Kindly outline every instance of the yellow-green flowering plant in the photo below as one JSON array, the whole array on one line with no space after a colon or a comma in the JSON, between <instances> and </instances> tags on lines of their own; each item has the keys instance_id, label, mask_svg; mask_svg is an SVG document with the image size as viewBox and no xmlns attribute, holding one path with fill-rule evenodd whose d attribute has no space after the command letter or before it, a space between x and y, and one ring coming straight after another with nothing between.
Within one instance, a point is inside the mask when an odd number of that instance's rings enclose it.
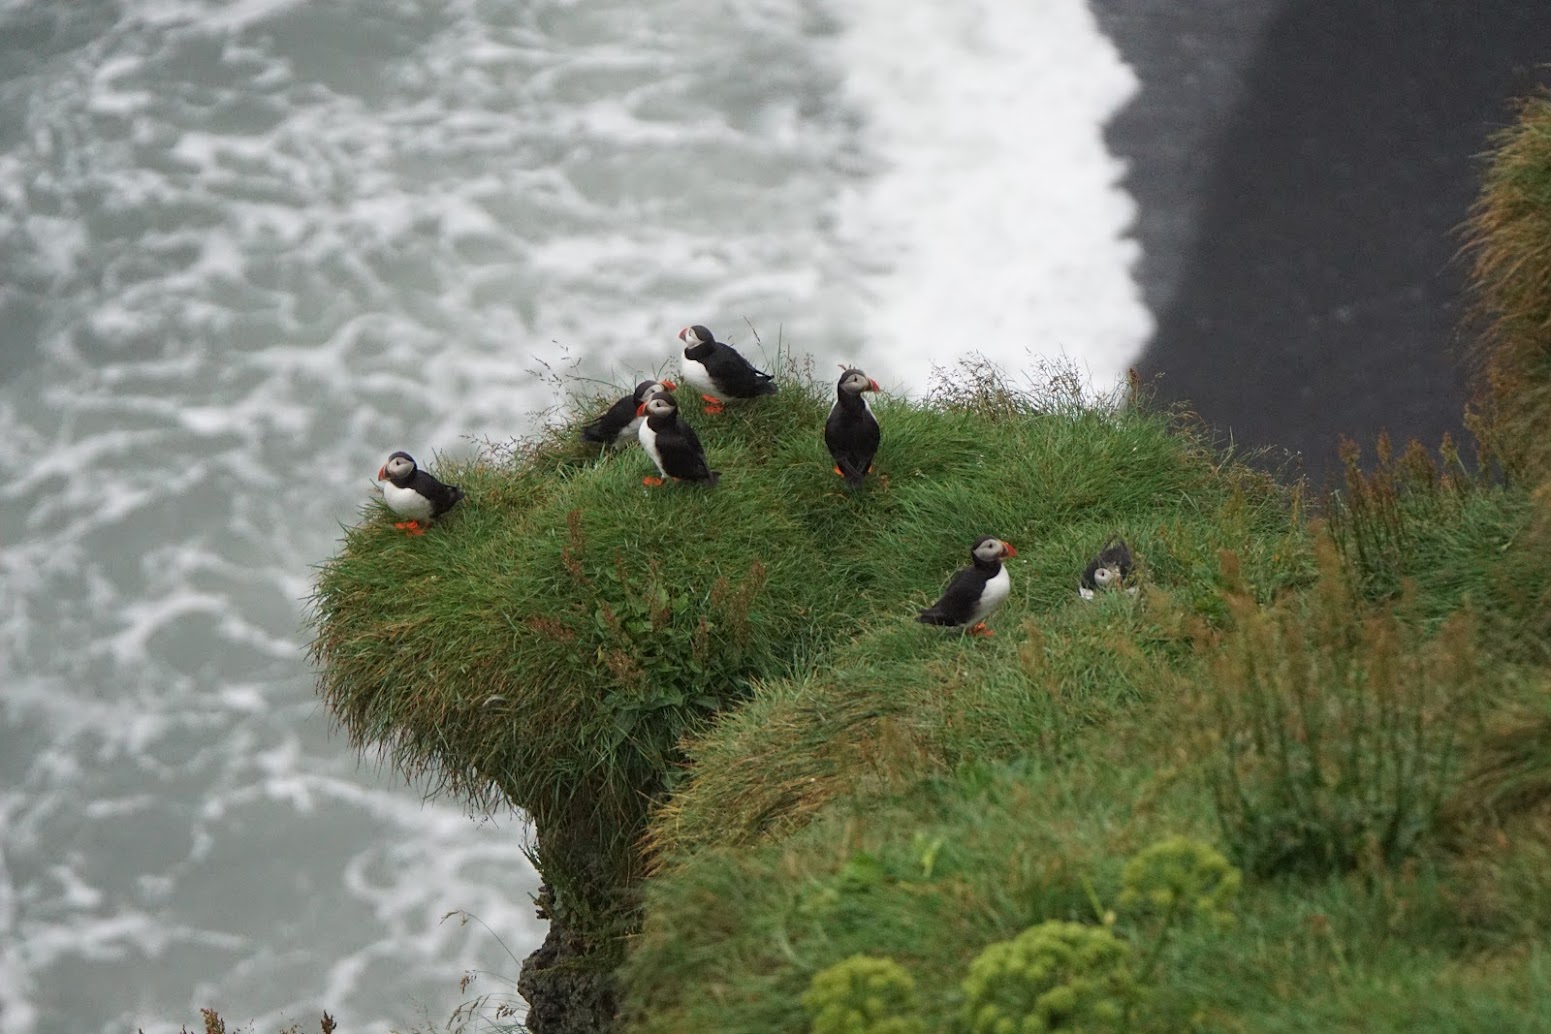
<instances>
[{"instance_id":1,"label":"yellow-green flowering plant","mask_svg":"<svg viewBox=\"0 0 1551 1034\"><path fill-rule=\"evenodd\" d=\"M1181 836L1172 836L1145 849L1128 861L1122 876L1123 889L1118 902L1120 909L1135 915L1151 914L1182 920L1191 917L1207 918L1217 922L1232 922L1231 909L1241 885L1241 873L1218 851L1209 845Z\"/></svg>"},{"instance_id":2,"label":"yellow-green flowering plant","mask_svg":"<svg viewBox=\"0 0 1551 1034\"><path fill-rule=\"evenodd\" d=\"M1038 1034L1049 1031L1115 1031L1123 1028L1138 988L1129 965L1130 948L1105 928L1064 921L1048 921L1028 929L1014 939L989 945L972 963L962 985L965 1001L962 1018L969 1034Z\"/></svg>"},{"instance_id":3,"label":"yellow-green flowering plant","mask_svg":"<svg viewBox=\"0 0 1551 1034\"><path fill-rule=\"evenodd\" d=\"M1173 931L1179 924L1200 918L1225 926L1235 919L1231 910L1243 881L1240 872L1214 847L1182 836L1172 836L1145 849L1129 860L1122 874L1123 889L1117 904L1122 913L1153 926L1152 942L1137 976L1140 983L1151 978Z\"/></svg>"},{"instance_id":4,"label":"yellow-green flowering plant","mask_svg":"<svg viewBox=\"0 0 1551 1034\"><path fill-rule=\"evenodd\" d=\"M890 959L856 955L816 973L801 1000L812 1021L811 1034L925 1034L925 1023L916 1015L918 1007L914 981L900 965Z\"/></svg>"}]
</instances>

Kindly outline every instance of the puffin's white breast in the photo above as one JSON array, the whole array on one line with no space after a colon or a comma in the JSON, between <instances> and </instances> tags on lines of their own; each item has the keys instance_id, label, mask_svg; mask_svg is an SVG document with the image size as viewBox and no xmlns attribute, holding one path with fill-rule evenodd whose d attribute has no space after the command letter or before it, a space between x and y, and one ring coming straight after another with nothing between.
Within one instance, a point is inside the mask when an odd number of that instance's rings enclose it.
<instances>
[{"instance_id":1,"label":"puffin's white breast","mask_svg":"<svg viewBox=\"0 0 1551 1034\"><path fill-rule=\"evenodd\" d=\"M382 485L384 500L392 511L403 517L419 521L430 521L432 514L432 505L430 500L410 488L401 488L386 480Z\"/></svg>"},{"instance_id":2,"label":"puffin's white breast","mask_svg":"<svg viewBox=\"0 0 1551 1034\"><path fill-rule=\"evenodd\" d=\"M721 398L708 371L703 362L685 357L681 365L681 372L684 380L701 393L717 398Z\"/></svg>"},{"instance_id":3,"label":"puffin's white breast","mask_svg":"<svg viewBox=\"0 0 1551 1034\"><path fill-rule=\"evenodd\" d=\"M657 444L657 434L650 426L648 421L642 418L638 430L638 438L643 448L655 464L660 473L666 476L661 456Z\"/></svg>"},{"instance_id":4,"label":"puffin's white breast","mask_svg":"<svg viewBox=\"0 0 1551 1034\"><path fill-rule=\"evenodd\" d=\"M977 624L982 621L1004 602L1010 593L1010 578L1005 564L1003 564L997 574L987 582L970 622L972 624Z\"/></svg>"}]
</instances>

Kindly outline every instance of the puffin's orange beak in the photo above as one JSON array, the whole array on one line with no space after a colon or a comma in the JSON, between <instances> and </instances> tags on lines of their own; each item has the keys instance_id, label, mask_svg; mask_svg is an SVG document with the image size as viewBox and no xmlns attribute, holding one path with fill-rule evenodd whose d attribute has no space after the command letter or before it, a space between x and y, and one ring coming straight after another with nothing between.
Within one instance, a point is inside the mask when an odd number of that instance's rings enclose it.
<instances>
[{"instance_id":1,"label":"puffin's orange beak","mask_svg":"<svg viewBox=\"0 0 1551 1034\"><path fill-rule=\"evenodd\" d=\"M1018 556L1016 549L1010 543L1003 541L1004 556L1009 558Z\"/></svg>"},{"instance_id":2,"label":"puffin's orange beak","mask_svg":"<svg viewBox=\"0 0 1551 1034\"><path fill-rule=\"evenodd\" d=\"M690 328L686 327L679 332L678 337L681 341L685 340L686 336L689 332Z\"/></svg>"},{"instance_id":3,"label":"puffin's orange beak","mask_svg":"<svg viewBox=\"0 0 1551 1034\"><path fill-rule=\"evenodd\" d=\"M660 382L668 391L677 391L677 384L669 380L664 380Z\"/></svg>"},{"instance_id":4,"label":"puffin's orange beak","mask_svg":"<svg viewBox=\"0 0 1551 1034\"><path fill-rule=\"evenodd\" d=\"M869 379L869 387L871 391L877 392L881 392L881 389L875 379Z\"/></svg>"},{"instance_id":5,"label":"puffin's orange beak","mask_svg":"<svg viewBox=\"0 0 1551 1034\"><path fill-rule=\"evenodd\" d=\"M384 466L380 467L375 479L379 481L386 479L386 467Z\"/></svg>"},{"instance_id":6,"label":"puffin's orange beak","mask_svg":"<svg viewBox=\"0 0 1551 1034\"><path fill-rule=\"evenodd\" d=\"M646 411L646 403L642 402L637 407L635 413L636 416L644 416Z\"/></svg>"}]
</instances>

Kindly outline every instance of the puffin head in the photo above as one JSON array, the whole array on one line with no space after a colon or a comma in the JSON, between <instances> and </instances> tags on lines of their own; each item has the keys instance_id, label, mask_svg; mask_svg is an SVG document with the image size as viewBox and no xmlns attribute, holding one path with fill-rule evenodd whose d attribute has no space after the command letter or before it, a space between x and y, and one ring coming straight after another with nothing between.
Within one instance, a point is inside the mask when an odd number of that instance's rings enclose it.
<instances>
[{"instance_id":1,"label":"puffin head","mask_svg":"<svg viewBox=\"0 0 1551 1034\"><path fill-rule=\"evenodd\" d=\"M396 479L406 477L414 473L417 468L416 461L405 451L395 451L387 460L377 473L377 480Z\"/></svg>"},{"instance_id":2,"label":"puffin head","mask_svg":"<svg viewBox=\"0 0 1551 1034\"><path fill-rule=\"evenodd\" d=\"M648 396L638 407L637 416L672 416L677 410L676 398L668 391L658 391Z\"/></svg>"},{"instance_id":3,"label":"puffin head","mask_svg":"<svg viewBox=\"0 0 1551 1034\"><path fill-rule=\"evenodd\" d=\"M676 384L668 380L646 380L639 383L634 389L633 396L638 405L643 402L655 392L676 390Z\"/></svg>"},{"instance_id":4,"label":"puffin head","mask_svg":"<svg viewBox=\"0 0 1551 1034\"><path fill-rule=\"evenodd\" d=\"M870 378L861 370L856 367L845 368L838 382L838 391L853 395L858 395L864 392L877 392L881 390L876 381Z\"/></svg>"},{"instance_id":5,"label":"puffin head","mask_svg":"<svg viewBox=\"0 0 1551 1034\"><path fill-rule=\"evenodd\" d=\"M708 343L714 340L714 336L710 330L702 325L693 325L684 328L679 332L678 337L687 347L693 347L697 345Z\"/></svg>"},{"instance_id":6,"label":"puffin head","mask_svg":"<svg viewBox=\"0 0 1551 1034\"><path fill-rule=\"evenodd\" d=\"M992 536L984 536L977 540L971 551L972 559L978 562L989 562L1017 556L1017 552L1011 544Z\"/></svg>"},{"instance_id":7,"label":"puffin head","mask_svg":"<svg viewBox=\"0 0 1551 1034\"><path fill-rule=\"evenodd\" d=\"M1103 566L1096 569L1093 574L1093 580L1100 589L1108 589L1120 585L1122 580L1121 574L1117 566Z\"/></svg>"}]
</instances>

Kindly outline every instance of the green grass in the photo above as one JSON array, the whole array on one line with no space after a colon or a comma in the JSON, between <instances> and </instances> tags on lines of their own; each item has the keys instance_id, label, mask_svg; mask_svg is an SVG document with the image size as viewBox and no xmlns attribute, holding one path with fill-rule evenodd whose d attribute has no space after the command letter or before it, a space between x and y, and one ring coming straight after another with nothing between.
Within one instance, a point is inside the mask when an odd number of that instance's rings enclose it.
<instances>
[{"instance_id":1,"label":"green grass","mask_svg":"<svg viewBox=\"0 0 1551 1034\"><path fill-rule=\"evenodd\" d=\"M1117 519L1146 562L1145 595L1078 602L1065 576L1074 547L1108 530L1075 514L1037 543L998 637L988 643L924 636L885 617L806 671L772 683L689 745L693 776L657 813L652 831L662 868L646 888L645 923L625 968L631 1030L806 1031L800 997L814 974L858 953L895 959L919 988L928 1030L956 1031L962 975L984 947L1046 920L1100 921L1116 900L1126 858L1178 833L1221 844L1246 862L1243 838L1277 836L1281 852L1247 888L1240 923L1172 943L1136 1030L1404 1030L1535 1029L1551 988L1537 946L1551 929L1547 877L1551 760L1546 748L1545 673L1522 599L1501 591L1542 546L1527 493L1473 479L1397 478L1387 465L1353 485L1357 501L1328 500L1331 529L1302 521L1293 498L1233 467L1202 458L1209 482ZM1406 545L1401 571L1380 570L1375 524ZM1213 794L1225 768L1238 777L1234 795ZM1195 442L1152 426L1192 456ZM1481 711L1502 714L1496 733L1481 726Z\"/></svg>"},{"instance_id":2,"label":"green grass","mask_svg":"<svg viewBox=\"0 0 1551 1034\"><path fill-rule=\"evenodd\" d=\"M640 875L646 812L682 775L681 739L705 730L708 719L785 677L810 675L862 637L898 636L907 657L971 650L955 636L915 626L912 613L935 595L977 535L993 532L1020 544L1019 593L996 622L1011 629L1030 614L1070 607L1080 567L1113 531L1129 534L1165 578L1190 580L1212 554L1191 528L1221 525L1222 544L1254 525L1286 528L1287 500L1267 482L1240 470L1227 477L1193 437L1169 433L1162 415L1079 406L1067 384L1017 392L974 370L968 394L922 406L884 399L877 408L889 443L866 490L848 494L831 473L818 431L829 400L791 369L782 395L711 419L686 402L725 481L716 489L641 486L650 465L637 448L595 460L561 435L438 473L466 489L468 500L423 537L406 538L374 507L318 576L316 656L323 670L323 693L357 744L381 746L408 771L433 774L445 790L478 800L504 799L535 816L545 877L606 936L633 922L632 888Z\"/></svg>"},{"instance_id":3,"label":"green grass","mask_svg":"<svg viewBox=\"0 0 1551 1034\"><path fill-rule=\"evenodd\" d=\"M1125 1030L1283 1032L1544 1030L1551 999L1551 414L1551 103L1536 98L1500 140L1471 224L1485 334L1474 428L1483 444L1478 459L1380 442L1374 464L1349 451L1344 490L1314 504L1214 447L1199 427L1141 404L1085 403L1063 370L1013 385L982 364L953 372L926 403L879 399L885 441L867 488L852 495L834 478L819 432L832 388L786 360L780 395L709 418L689 392L681 397L723 479L716 489L641 486L650 463L635 447L599 457L563 428L436 471L469 497L424 537L405 538L374 503L318 575L314 647L323 695L353 740L464 799L518 806L533 816L551 913L591 969L613 974L628 1031L804 1034L809 1007L836 1006L872 978L917 1012L888 1029L962 1033L966 974L989 949L1052 920L1110 928L1141 967ZM1158 932L1127 911L1127 860L1183 836L1244 868L1232 922L1195 920ZM914 623L982 533L1014 542L1013 593L984 640ZM1138 554L1142 594L1082 602L1074 590L1083 563L1116 533ZM1047 972L1029 977L1055 1002L1076 993Z\"/></svg>"},{"instance_id":4,"label":"green grass","mask_svg":"<svg viewBox=\"0 0 1551 1034\"><path fill-rule=\"evenodd\" d=\"M1512 1029L1545 1003L1544 962L1529 947L1551 930L1541 808L1551 795L1539 655L1524 642L1529 602L1503 589L1545 537L1528 494L1470 478L1371 476L1326 505L1331 530L1305 517L1299 495L1209 448L1194 430L1144 406L1080 405L1066 384L1012 387L979 368L955 394L920 403L880 400L886 443L869 487L851 495L832 474L818 432L828 399L789 368L781 395L712 419L684 400L724 481L716 489L641 486L650 464L637 448L601 457L572 445L563 431L437 473L464 486L469 499L423 537L407 538L372 504L318 579L316 648L325 696L353 738L468 799L511 802L535 817L540 870L556 892L556 916L594 945L594 965L619 968L627 1027L643 1031L806 1031L802 996L813 974L858 953L895 959L917 985L928 1030L953 1030L965 969L986 946L1048 919L1097 923L1115 903L1126 859L1165 837L1188 834L1245 861L1244 829L1331 827L1348 847L1309 856L1247 884L1238 925L1171 940L1136 1029L1339 1030L1378 1015L1381 1029L1468 1029L1483 1017ZM1256 663L1286 664L1287 643L1253 628L1297 629L1302 607L1340 679L1322 756L1359 760L1311 784L1303 731L1287 726L1273 693L1250 693ZM982 641L913 622L983 532L1015 543L1014 594ZM1399 690L1440 670L1431 641L1459 633L1463 614L1496 674L1461 680L1478 708L1518 716L1491 729L1455 728L1434 694ZM1129 539L1141 564L1144 594L1081 601L1074 590L1083 562L1114 533ZM1406 835L1369 853L1363 838L1389 820L1361 809L1399 800ZM1371 759L1360 726L1373 714L1413 737L1391 736ZM1224 763L1255 791L1230 808L1220 791ZM1281 753L1225 751L1224 744L1280 735ZM1514 978L1540 989L1521 1001L1501 1000ZM1442 990L1419 1004L1415 987L1425 979Z\"/></svg>"}]
</instances>

